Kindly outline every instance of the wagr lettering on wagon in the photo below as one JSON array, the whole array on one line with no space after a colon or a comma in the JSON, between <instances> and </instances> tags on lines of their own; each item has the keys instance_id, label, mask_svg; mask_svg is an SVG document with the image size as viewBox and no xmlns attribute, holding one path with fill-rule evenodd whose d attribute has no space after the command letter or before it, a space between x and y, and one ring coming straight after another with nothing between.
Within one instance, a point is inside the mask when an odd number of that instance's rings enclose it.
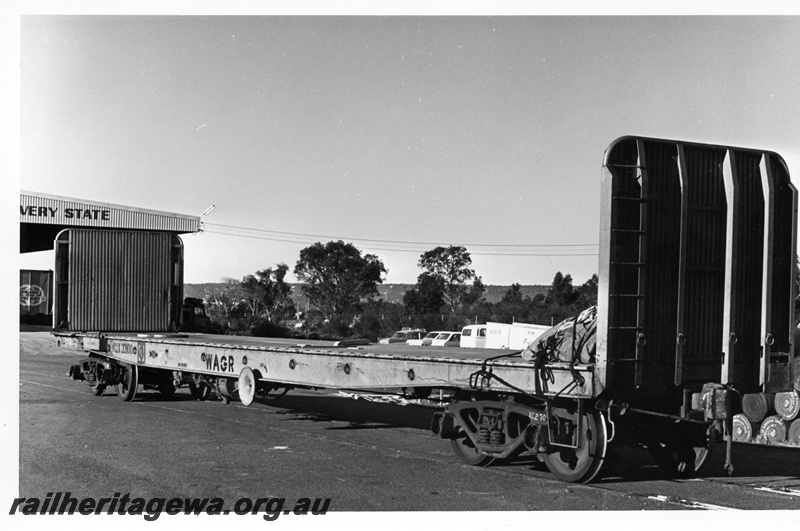
<instances>
[{"instance_id":1,"label":"wagr lettering on wagon","mask_svg":"<svg viewBox=\"0 0 800 531\"><path fill-rule=\"evenodd\" d=\"M232 355L224 356L226 355L218 356L215 354L203 354L206 365L206 369L219 372L225 372L234 373L234 358Z\"/></svg>"}]
</instances>

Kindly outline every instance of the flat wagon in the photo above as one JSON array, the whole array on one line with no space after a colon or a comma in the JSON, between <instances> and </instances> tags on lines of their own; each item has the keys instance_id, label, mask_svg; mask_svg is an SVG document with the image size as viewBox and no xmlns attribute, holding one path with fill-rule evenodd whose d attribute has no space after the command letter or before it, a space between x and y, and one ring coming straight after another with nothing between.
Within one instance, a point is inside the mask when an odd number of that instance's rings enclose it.
<instances>
[{"instance_id":1,"label":"flat wagon","mask_svg":"<svg viewBox=\"0 0 800 531\"><path fill-rule=\"evenodd\" d=\"M89 353L69 371L76 380L85 380L95 395L117 385L120 398L131 401L140 387L158 389L165 396L186 384L195 397L203 398L210 392L249 405L258 395L297 388L375 390L427 397L433 389L446 392L448 403L432 413L432 432L451 441L454 451L464 462L485 467L496 459L510 459L522 453L536 454L556 477L567 482L588 482L595 478L615 445L645 446L666 473L685 476L696 474L707 461L718 439L727 442L726 466L731 473L730 448L734 440L800 447L800 357L795 356L794 335L797 194L783 158L771 151L628 136L615 140L604 154L602 183L598 307L590 314L595 348L580 351L570 347L569 336L562 334L560 356L544 339L522 351L413 348L393 345L314 342L172 333L179 323L182 296L182 244L177 236L163 233L67 230L56 238L54 333L60 346ZM577 318L572 324L572 347L577 336Z\"/></svg>"}]
</instances>

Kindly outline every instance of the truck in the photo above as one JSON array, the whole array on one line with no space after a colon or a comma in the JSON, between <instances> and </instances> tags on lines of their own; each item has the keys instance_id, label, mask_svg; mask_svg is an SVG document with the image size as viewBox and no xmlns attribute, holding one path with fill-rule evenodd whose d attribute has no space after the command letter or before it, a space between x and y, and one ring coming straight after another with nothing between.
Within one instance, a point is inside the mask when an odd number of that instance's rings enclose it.
<instances>
[{"instance_id":1,"label":"truck","mask_svg":"<svg viewBox=\"0 0 800 531\"><path fill-rule=\"evenodd\" d=\"M206 307L203 299L195 297L186 297L183 304L182 319L180 329L186 332L192 332L207 333L211 331L211 321L206 312Z\"/></svg>"},{"instance_id":2,"label":"truck","mask_svg":"<svg viewBox=\"0 0 800 531\"><path fill-rule=\"evenodd\" d=\"M515 322L511 324L504 323L486 322L486 333L485 348L498 349L503 349L522 350L532 343L545 332L551 328L550 326Z\"/></svg>"},{"instance_id":3,"label":"truck","mask_svg":"<svg viewBox=\"0 0 800 531\"><path fill-rule=\"evenodd\" d=\"M377 391L424 398L439 389L446 402L431 411L431 432L451 443L454 453L466 464L482 466L528 454L541 460L558 480L582 484L596 479L614 448L626 446L646 447L660 469L671 476L690 477L701 472L718 442L725 443L727 473L734 473L731 452L734 441L800 448L797 399L800 388L800 364L793 344L794 322L797 192L790 182L788 167L779 154L765 150L626 135L610 143L602 163L598 306L521 350L405 348L399 346L179 333L182 290L182 244L175 234L67 229L56 238L54 334L60 347L83 352L85 357L69 369L73 379L84 381L96 396L112 385L123 402L133 401L140 389L153 389L167 397L184 385L199 400L212 394L247 405L268 394L306 388ZM590 320L593 333L590 349L579 335ZM742 432L741 414L748 421L749 433Z\"/></svg>"}]
</instances>

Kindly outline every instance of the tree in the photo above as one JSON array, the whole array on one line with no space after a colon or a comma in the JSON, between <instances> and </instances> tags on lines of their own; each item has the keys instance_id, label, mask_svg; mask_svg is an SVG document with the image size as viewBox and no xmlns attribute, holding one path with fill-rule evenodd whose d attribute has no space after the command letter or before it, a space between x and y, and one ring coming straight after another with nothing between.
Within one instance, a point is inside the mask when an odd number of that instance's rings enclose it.
<instances>
[{"instance_id":1,"label":"tree","mask_svg":"<svg viewBox=\"0 0 800 531\"><path fill-rule=\"evenodd\" d=\"M574 290L572 278L570 274L564 275L559 271L555 276L547 294L547 303L552 306L556 306L567 307L573 304L577 299L579 294Z\"/></svg>"},{"instance_id":2,"label":"tree","mask_svg":"<svg viewBox=\"0 0 800 531\"><path fill-rule=\"evenodd\" d=\"M523 304L524 298L521 289L521 285L518 283L513 283L510 287L504 294L500 302L502 304L510 306L519 306Z\"/></svg>"},{"instance_id":3,"label":"tree","mask_svg":"<svg viewBox=\"0 0 800 531\"><path fill-rule=\"evenodd\" d=\"M403 303L406 307L409 314L416 315L435 314L440 312L445 304L444 297L444 282L440 277L434 276L427 273L422 273L418 277L416 286L406 292L403 298Z\"/></svg>"},{"instance_id":4,"label":"tree","mask_svg":"<svg viewBox=\"0 0 800 531\"><path fill-rule=\"evenodd\" d=\"M537 311L541 318L554 322L558 322L565 318L576 315L587 308L597 303L598 276L594 275L578 288L574 287L571 275L557 272L548 290L541 313Z\"/></svg>"},{"instance_id":5,"label":"tree","mask_svg":"<svg viewBox=\"0 0 800 531\"><path fill-rule=\"evenodd\" d=\"M418 277L416 286L405 293L403 299L406 317L411 320L412 325L430 330L443 329L445 325L442 310L445 306L444 297L444 286L441 278L423 273Z\"/></svg>"},{"instance_id":6,"label":"tree","mask_svg":"<svg viewBox=\"0 0 800 531\"><path fill-rule=\"evenodd\" d=\"M515 283L504 293L502 299L494 305L494 319L503 322L524 321L526 323L533 308L533 301L528 296L523 296L520 284Z\"/></svg>"},{"instance_id":7,"label":"tree","mask_svg":"<svg viewBox=\"0 0 800 531\"><path fill-rule=\"evenodd\" d=\"M296 278L306 284L302 289L309 301L327 314L330 318L340 320L348 312L356 310L362 299L370 299L378 294L377 285L383 282L382 275L388 272L377 256L367 254L362 257L361 252L354 245L340 241L329 242L324 245L319 242L301 250L294 271Z\"/></svg>"},{"instance_id":8,"label":"tree","mask_svg":"<svg viewBox=\"0 0 800 531\"><path fill-rule=\"evenodd\" d=\"M592 277L583 284L577 288L578 297L576 302L577 310L582 311L587 308L597 305L598 287L598 277L595 273Z\"/></svg>"},{"instance_id":9,"label":"tree","mask_svg":"<svg viewBox=\"0 0 800 531\"><path fill-rule=\"evenodd\" d=\"M472 284L467 290L462 299L462 303L471 306L485 303L483 295L486 290L485 286L482 282L481 277L475 277Z\"/></svg>"},{"instance_id":10,"label":"tree","mask_svg":"<svg viewBox=\"0 0 800 531\"><path fill-rule=\"evenodd\" d=\"M359 316L361 317L353 328L353 334L357 337L364 337L376 341L381 338L389 336L399 329L408 324L405 312L405 308L402 304L387 302L381 299L372 299L363 303L363 307Z\"/></svg>"},{"instance_id":11,"label":"tree","mask_svg":"<svg viewBox=\"0 0 800 531\"><path fill-rule=\"evenodd\" d=\"M250 310L251 315L257 318L263 318L271 323L280 324L295 313L295 305L291 297L291 286L284 281L289 268L286 264L280 263L274 268L269 268L259 271L254 275L249 275L243 278L241 285L245 296L244 301Z\"/></svg>"},{"instance_id":12,"label":"tree","mask_svg":"<svg viewBox=\"0 0 800 531\"><path fill-rule=\"evenodd\" d=\"M473 270L469 267L472 263L471 257L466 248L459 246L452 246L446 247L439 246L422 254L417 265L429 276L437 278L441 280L443 299L453 315L462 304L471 304L476 302L481 298L483 291L483 285ZM474 280L472 291L467 287L467 283Z\"/></svg>"},{"instance_id":13,"label":"tree","mask_svg":"<svg viewBox=\"0 0 800 531\"><path fill-rule=\"evenodd\" d=\"M231 322L236 319L234 315L236 309L241 303L244 297L244 293L242 289L240 281L227 277L222 279L222 286L214 286L205 289L203 295L206 303L209 316L212 320L222 324L219 326L237 328L236 323Z\"/></svg>"}]
</instances>

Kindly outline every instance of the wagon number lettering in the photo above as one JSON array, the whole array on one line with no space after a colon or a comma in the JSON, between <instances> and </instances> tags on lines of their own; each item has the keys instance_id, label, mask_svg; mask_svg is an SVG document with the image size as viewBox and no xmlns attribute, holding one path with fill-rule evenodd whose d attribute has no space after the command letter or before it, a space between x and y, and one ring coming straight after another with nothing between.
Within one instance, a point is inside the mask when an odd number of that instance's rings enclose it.
<instances>
[{"instance_id":1,"label":"wagon number lettering","mask_svg":"<svg viewBox=\"0 0 800 531\"><path fill-rule=\"evenodd\" d=\"M122 342L119 343L115 342L109 344L109 348L114 354L126 356L136 356L139 363L145 363L145 348L143 344L134 344Z\"/></svg>"},{"instance_id":2,"label":"wagon number lettering","mask_svg":"<svg viewBox=\"0 0 800 531\"><path fill-rule=\"evenodd\" d=\"M547 417L545 412L532 411L528 413L529 418L533 423L547 425Z\"/></svg>"},{"instance_id":3,"label":"wagon number lettering","mask_svg":"<svg viewBox=\"0 0 800 531\"><path fill-rule=\"evenodd\" d=\"M205 359L207 370L222 372L227 372L234 373L234 359L232 355L226 356L222 355L222 356L206 354Z\"/></svg>"}]
</instances>

